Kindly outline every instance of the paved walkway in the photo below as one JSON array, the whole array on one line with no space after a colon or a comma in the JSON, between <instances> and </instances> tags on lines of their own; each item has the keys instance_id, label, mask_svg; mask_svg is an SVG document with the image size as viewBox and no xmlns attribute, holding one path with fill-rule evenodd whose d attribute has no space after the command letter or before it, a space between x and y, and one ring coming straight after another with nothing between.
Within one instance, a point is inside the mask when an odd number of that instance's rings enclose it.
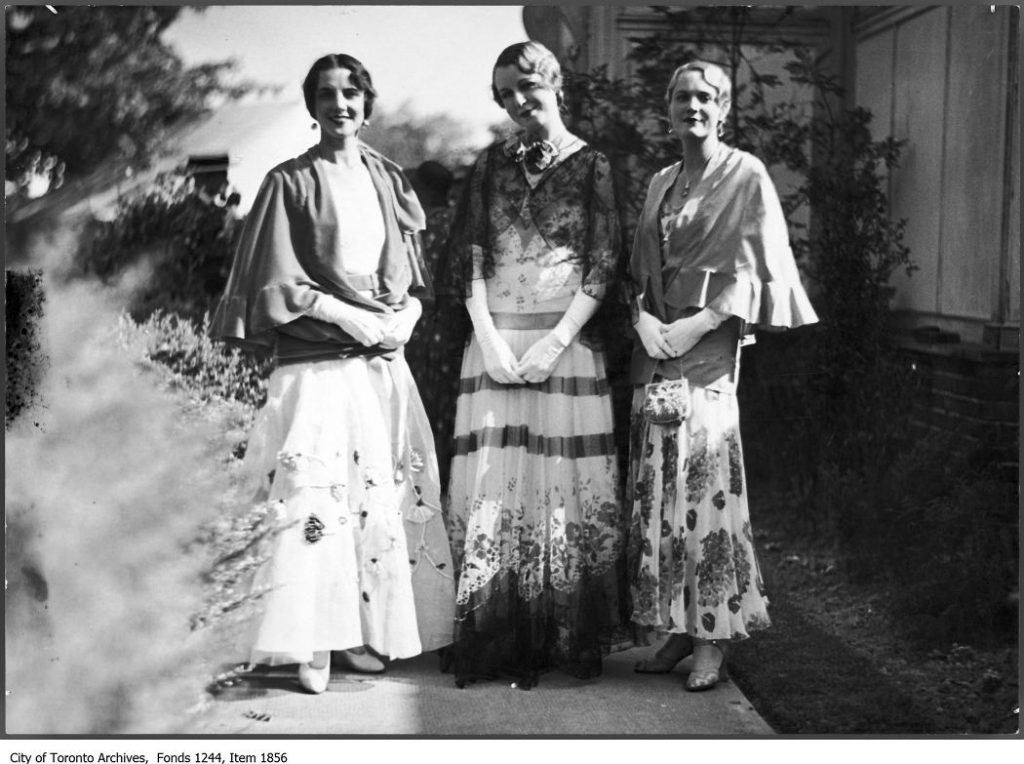
<instances>
[{"instance_id":1,"label":"paved walkway","mask_svg":"<svg viewBox=\"0 0 1024 764\"><path fill-rule=\"evenodd\" d=\"M271 671L227 689L205 707L185 735L436 735L466 737L481 735L573 735L650 736L679 735L738 736L771 735L772 731L732 682L724 682L710 692L688 693L682 690L690 658L668 675L639 676L631 670L636 660L653 655L655 646L618 652L607 659L602 677L586 682L555 671L542 676L538 686L527 692L511 688L507 681L476 683L461 691L454 686L452 676L439 673L436 654L393 663L385 675L333 674L327 693L315 697L300 691L292 671Z\"/></svg>"}]
</instances>

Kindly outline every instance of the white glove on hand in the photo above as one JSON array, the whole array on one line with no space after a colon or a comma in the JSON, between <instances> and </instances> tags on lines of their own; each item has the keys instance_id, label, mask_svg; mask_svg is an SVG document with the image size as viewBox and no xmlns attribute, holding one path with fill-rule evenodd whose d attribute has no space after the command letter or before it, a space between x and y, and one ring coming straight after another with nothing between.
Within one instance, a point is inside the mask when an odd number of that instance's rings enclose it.
<instances>
[{"instance_id":1,"label":"white glove on hand","mask_svg":"<svg viewBox=\"0 0 1024 764\"><path fill-rule=\"evenodd\" d=\"M662 325L660 332L667 346L670 358L679 358L694 347L706 333L718 327L727 316L711 309L706 308L693 315L680 319L667 325Z\"/></svg>"},{"instance_id":2,"label":"white glove on hand","mask_svg":"<svg viewBox=\"0 0 1024 764\"><path fill-rule=\"evenodd\" d=\"M483 355L485 369L488 375L496 381L505 384L523 384L525 381L516 369L517 359L505 340L492 328L491 332L483 335L476 333Z\"/></svg>"},{"instance_id":3,"label":"white glove on hand","mask_svg":"<svg viewBox=\"0 0 1024 764\"><path fill-rule=\"evenodd\" d=\"M391 348L398 348L408 343L417 322L422 314L422 305L418 299L410 297L405 308L386 317L384 321L384 333L381 345Z\"/></svg>"},{"instance_id":4,"label":"white glove on hand","mask_svg":"<svg viewBox=\"0 0 1024 764\"><path fill-rule=\"evenodd\" d=\"M370 347L379 344L384 336L384 324L378 314L354 306L324 293L318 293L312 305L306 313L311 317L338 326L364 346Z\"/></svg>"},{"instance_id":5,"label":"white glove on hand","mask_svg":"<svg viewBox=\"0 0 1024 764\"><path fill-rule=\"evenodd\" d=\"M516 371L517 360L507 343L497 332L487 306L486 286L483 279L474 279L470 295L465 302L474 328L474 333L482 350L485 369L488 375L497 382L505 384L523 384L524 380Z\"/></svg>"},{"instance_id":6,"label":"white glove on hand","mask_svg":"<svg viewBox=\"0 0 1024 764\"><path fill-rule=\"evenodd\" d=\"M552 373L562 353L567 346L562 341L555 331L551 331L531 346L519 360L515 368L516 372L528 383L536 383L545 381Z\"/></svg>"},{"instance_id":7,"label":"white glove on hand","mask_svg":"<svg viewBox=\"0 0 1024 764\"><path fill-rule=\"evenodd\" d=\"M568 347L600 306L600 301L586 294L581 290L574 295L573 299L562 318L550 333L533 344L520 359L516 370L528 383L544 382L552 373L562 352Z\"/></svg>"},{"instance_id":8,"label":"white glove on hand","mask_svg":"<svg viewBox=\"0 0 1024 764\"><path fill-rule=\"evenodd\" d=\"M637 321L634 327L648 356L653 359L664 360L671 357L671 350L663 335L664 325L650 313L641 310Z\"/></svg>"}]
</instances>

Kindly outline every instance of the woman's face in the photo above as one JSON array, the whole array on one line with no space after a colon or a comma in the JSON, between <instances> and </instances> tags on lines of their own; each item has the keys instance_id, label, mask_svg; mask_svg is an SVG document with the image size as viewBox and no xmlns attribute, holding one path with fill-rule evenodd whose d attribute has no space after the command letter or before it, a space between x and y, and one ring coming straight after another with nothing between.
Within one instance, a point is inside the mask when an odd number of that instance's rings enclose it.
<instances>
[{"instance_id":1,"label":"woman's face","mask_svg":"<svg viewBox=\"0 0 1024 764\"><path fill-rule=\"evenodd\" d=\"M523 73L515 64L494 69L493 82L503 107L514 122L528 132L535 133L558 123L561 119L558 109L558 100L555 92L539 73Z\"/></svg>"},{"instance_id":2,"label":"woman's face","mask_svg":"<svg viewBox=\"0 0 1024 764\"><path fill-rule=\"evenodd\" d=\"M672 130L679 137L705 138L709 136L717 136L719 124L726 118L727 110L719 106L717 89L706 82L700 71L685 71L677 79L669 99L668 116Z\"/></svg>"},{"instance_id":3,"label":"woman's face","mask_svg":"<svg viewBox=\"0 0 1024 764\"><path fill-rule=\"evenodd\" d=\"M335 68L319 72L315 95L315 106L316 118L324 137L339 140L344 140L355 137L364 123L364 92L352 82L350 69L344 68Z\"/></svg>"}]
</instances>

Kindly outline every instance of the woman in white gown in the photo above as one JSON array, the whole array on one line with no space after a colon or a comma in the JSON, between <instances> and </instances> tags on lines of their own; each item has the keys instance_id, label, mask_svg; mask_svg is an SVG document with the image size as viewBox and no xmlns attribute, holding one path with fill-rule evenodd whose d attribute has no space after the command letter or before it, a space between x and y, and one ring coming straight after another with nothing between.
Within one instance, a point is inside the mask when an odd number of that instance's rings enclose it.
<instances>
[{"instance_id":1,"label":"woman in white gown","mask_svg":"<svg viewBox=\"0 0 1024 764\"><path fill-rule=\"evenodd\" d=\"M438 469L430 426L402 351L422 310L416 295L430 292L417 238L425 223L422 209L401 169L357 139L377 97L369 74L357 59L338 53L317 60L303 84L306 105L322 131L318 145L271 170L260 189L241 236L226 291L213 320L212 335L244 345L273 349L276 365L269 382L268 399L250 433L244 471L257 484L258 500L270 502L279 523L268 561L257 573L254 590L262 593L263 606L252 649L253 663L299 663L299 682L311 693L326 690L334 650L336 661L354 671L380 672L385 666L373 653L396 660L442 647L451 641L454 596L450 553L441 514Z\"/></svg>"}]
</instances>

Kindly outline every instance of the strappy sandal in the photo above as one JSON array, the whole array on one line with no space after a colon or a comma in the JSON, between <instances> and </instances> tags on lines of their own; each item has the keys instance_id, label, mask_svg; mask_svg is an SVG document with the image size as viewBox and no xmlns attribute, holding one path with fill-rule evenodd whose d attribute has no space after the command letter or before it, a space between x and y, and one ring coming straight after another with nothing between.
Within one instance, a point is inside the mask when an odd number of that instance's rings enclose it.
<instances>
[{"instance_id":1,"label":"strappy sandal","mask_svg":"<svg viewBox=\"0 0 1024 764\"><path fill-rule=\"evenodd\" d=\"M330 652L314 654L314 662L300 664L298 670L298 680L300 685L309 692L315 694L323 693L327 688L330 677ZM321 658L323 666L314 666L318 656L326 655L326 658Z\"/></svg>"},{"instance_id":2,"label":"strappy sandal","mask_svg":"<svg viewBox=\"0 0 1024 764\"><path fill-rule=\"evenodd\" d=\"M695 659L693 668L686 681L685 690L692 692L697 692L709 690L716 686L719 682L727 679L727 671L725 661L728 641L720 640L709 640L707 641L698 641L694 650ZM717 652L717 660L713 657Z\"/></svg>"},{"instance_id":3,"label":"strappy sandal","mask_svg":"<svg viewBox=\"0 0 1024 764\"><path fill-rule=\"evenodd\" d=\"M644 674L663 674L671 672L676 665L694 652L694 640L687 634L675 634L670 634L667 642L657 652L653 658L639 661L634 665L634 672Z\"/></svg>"}]
</instances>

